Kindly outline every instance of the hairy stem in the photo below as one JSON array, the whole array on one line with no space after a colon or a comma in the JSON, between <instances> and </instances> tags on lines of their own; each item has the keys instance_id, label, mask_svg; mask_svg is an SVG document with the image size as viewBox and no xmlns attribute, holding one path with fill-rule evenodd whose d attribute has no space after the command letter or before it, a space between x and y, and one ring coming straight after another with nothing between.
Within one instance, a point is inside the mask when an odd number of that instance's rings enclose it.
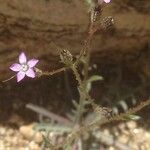
<instances>
[{"instance_id":1,"label":"hairy stem","mask_svg":"<svg viewBox=\"0 0 150 150\"><path fill-rule=\"evenodd\" d=\"M49 76L50 74L50 76L64 71L67 69L64 67L53 71L47 72L49 71L43 72L42 71L42 75L46 75Z\"/></svg>"},{"instance_id":2,"label":"hairy stem","mask_svg":"<svg viewBox=\"0 0 150 150\"><path fill-rule=\"evenodd\" d=\"M136 113L136 112L149 105L150 103L150 99L147 100L141 103L137 106L131 109L130 109L126 112L121 114L115 115L116 116L109 118L111 119L103 118L102 120L95 122L93 122L89 124L86 126L80 128L71 133L66 140L64 144L65 145L67 145L73 142L73 140L79 137L80 137L80 135L85 133L90 130L96 127L101 126L108 123L115 121L124 120L124 117L130 114Z\"/></svg>"},{"instance_id":3,"label":"hairy stem","mask_svg":"<svg viewBox=\"0 0 150 150\"><path fill-rule=\"evenodd\" d=\"M74 74L76 79L78 82L79 86L81 86L82 82L80 75L78 72L76 64L73 64L71 68Z\"/></svg>"}]
</instances>

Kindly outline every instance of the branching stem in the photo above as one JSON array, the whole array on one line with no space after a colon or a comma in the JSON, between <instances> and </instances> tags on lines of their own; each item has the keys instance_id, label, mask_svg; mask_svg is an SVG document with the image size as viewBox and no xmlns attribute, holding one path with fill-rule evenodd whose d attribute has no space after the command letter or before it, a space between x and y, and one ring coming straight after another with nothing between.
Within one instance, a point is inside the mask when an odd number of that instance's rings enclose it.
<instances>
[{"instance_id":1,"label":"branching stem","mask_svg":"<svg viewBox=\"0 0 150 150\"><path fill-rule=\"evenodd\" d=\"M42 72L42 75L50 76L64 71L67 69L64 67L61 68L53 71L47 72L49 71Z\"/></svg>"}]
</instances>

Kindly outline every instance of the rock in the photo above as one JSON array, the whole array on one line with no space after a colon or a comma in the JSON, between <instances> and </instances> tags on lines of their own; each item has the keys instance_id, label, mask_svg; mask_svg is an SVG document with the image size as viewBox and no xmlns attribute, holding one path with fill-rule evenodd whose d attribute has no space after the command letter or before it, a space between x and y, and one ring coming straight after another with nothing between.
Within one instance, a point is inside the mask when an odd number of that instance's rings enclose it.
<instances>
[{"instance_id":1,"label":"rock","mask_svg":"<svg viewBox=\"0 0 150 150\"><path fill-rule=\"evenodd\" d=\"M4 127L0 127L0 136L4 136L6 133L6 129Z\"/></svg>"},{"instance_id":2,"label":"rock","mask_svg":"<svg viewBox=\"0 0 150 150\"><path fill-rule=\"evenodd\" d=\"M33 141L29 143L29 149L34 150L41 150L41 149L38 145L38 144Z\"/></svg>"},{"instance_id":3,"label":"rock","mask_svg":"<svg viewBox=\"0 0 150 150\"><path fill-rule=\"evenodd\" d=\"M37 143L41 143L43 140L42 134L39 132L36 133L33 129L34 124L29 124L31 125L21 126L19 130L23 137L29 140L31 140Z\"/></svg>"},{"instance_id":4,"label":"rock","mask_svg":"<svg viewBox=\"0 0 150 150\"><path fill-rule=\"evenodd\" d=\"M131 121L127 122L127 124L128 128L132 130L136 128L137 127L137 123L133 121Z\"/></svg>"}]
</instances>

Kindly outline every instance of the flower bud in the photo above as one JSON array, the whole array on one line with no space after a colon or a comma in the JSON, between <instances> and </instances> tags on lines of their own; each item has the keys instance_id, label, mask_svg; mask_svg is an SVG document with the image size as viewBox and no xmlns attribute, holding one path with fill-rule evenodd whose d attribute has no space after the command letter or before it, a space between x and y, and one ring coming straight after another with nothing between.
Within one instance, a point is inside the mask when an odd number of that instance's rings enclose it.
<instances>
[{"instance_id":1,"label":"flower bud","mask_svg":"<svg viewBox=\"0 0 150 150\"><path fill-rule=\"evenodd\" d=\"M63 63L67 65L71 65L73 61L73 57L71 53L67 50L63 50L65 49L61 50L60 54L60 58Z\"/></svg>"}]
</instances>

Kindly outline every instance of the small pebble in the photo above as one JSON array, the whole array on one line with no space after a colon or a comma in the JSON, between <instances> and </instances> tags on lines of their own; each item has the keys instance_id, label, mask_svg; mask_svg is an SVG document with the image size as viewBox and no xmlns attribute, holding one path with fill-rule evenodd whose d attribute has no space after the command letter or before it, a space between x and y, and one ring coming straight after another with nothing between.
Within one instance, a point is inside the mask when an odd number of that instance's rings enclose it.
<instances>
[{"instance_id":1,"label":"small pebble","mask_svg":"<svg viewBox=\"0 0 150 150\"><path fill-rule=\"evenodd\" d=\"M25 138L29 140L33 140L37 143L41 143L43 140L42 134L39 132L35 133L35 131L33 129L34 124L30 124L32 125L22 126L21 126L19 130L20 132L23 136Z\"/></svg>"}]
</instances>

